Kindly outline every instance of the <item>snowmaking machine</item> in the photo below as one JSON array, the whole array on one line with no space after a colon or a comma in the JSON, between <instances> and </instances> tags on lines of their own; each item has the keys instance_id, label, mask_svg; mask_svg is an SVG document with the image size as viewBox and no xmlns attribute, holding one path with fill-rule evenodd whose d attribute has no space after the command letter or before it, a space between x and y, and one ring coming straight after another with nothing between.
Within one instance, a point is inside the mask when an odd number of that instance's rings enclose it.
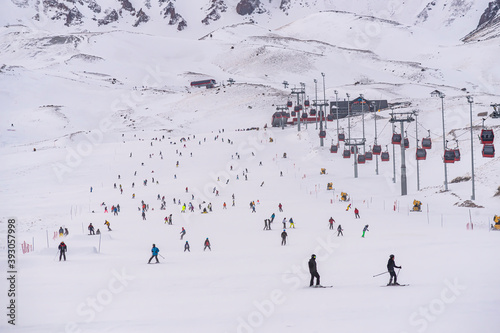
<instances>
[{"instance_id":1,"label":"snowmaking machine","mask_svg":"<svg viewBox=\"0 0 500 333\"><path fill-rule=\"evenodd\" d=\"M350 201L350 199L349 195L345 192L341 192L341 195L340 200L345 202Z\"/></svg>"},{"instance_id":2,"label":"snowmaking machine","mask_svg":"<svg viewBox=\"0 0 500 333\"><path fill-rule=\"evenodd\" d=\"M496 230L500 231L500 217L499 215L495 215L493 219L494 223L495 222L494 226L493 224L491 224L491 228L492 230Z\"/></svg>"},{"instance_id":3,"label":"snowmaking machine","mask_svg":"<svg viewBox=\"0 0 500 333\"><path fill-rule=\"evenodd\" d=\"M422 203L419 201L415 199L413 202L413 206L412 211L415 212L420 212L422 211L421 208Z\"/></svg>"}]
</instances>

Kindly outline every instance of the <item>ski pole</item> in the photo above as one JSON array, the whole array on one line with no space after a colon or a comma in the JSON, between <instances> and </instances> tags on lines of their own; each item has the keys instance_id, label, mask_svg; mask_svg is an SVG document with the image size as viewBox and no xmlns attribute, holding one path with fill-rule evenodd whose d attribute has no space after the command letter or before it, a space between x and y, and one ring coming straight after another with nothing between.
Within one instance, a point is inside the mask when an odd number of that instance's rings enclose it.
<instances>
[{"instance_id":1,"label":"ski pole","mask_svg":"<svg viewBox=\"0 0 500 333\"><path fill-rule=\"evenodd\" d=\"M398 278L399 273L401 269L402 268L399 268L397 274L396 278L397 276Z\"/></svg>"},{"instance_id":2,"label":"ski pole","mask_svg":"<svg viewBox=\"0 0 500 333\"><path fill-rule=\"evenodd\" d=\"M54 256L53 261L55 261L57 257L58 253L59 255L59 249L56 253L55 258Z\"/></svg>"},{"instance_id":3,"label":"ski pole","mask_svg":"<svg viewBox=\"0 0 500 333\"><path fill-rule=\"evenodd\" d=\"M388 273L387 271L373 276L374 277L382 275Z\"/></svg>"},{"instance_id":4,"label":"ski pole","mask_svg":"<svg viewBox=\"0 0 500 333\"><path fill-rule=\"evenodd\" d=\"M159 255L160 257L164 259L166 258L164 257L163 257L160 253Z\"/></svg>"}]
</instances>

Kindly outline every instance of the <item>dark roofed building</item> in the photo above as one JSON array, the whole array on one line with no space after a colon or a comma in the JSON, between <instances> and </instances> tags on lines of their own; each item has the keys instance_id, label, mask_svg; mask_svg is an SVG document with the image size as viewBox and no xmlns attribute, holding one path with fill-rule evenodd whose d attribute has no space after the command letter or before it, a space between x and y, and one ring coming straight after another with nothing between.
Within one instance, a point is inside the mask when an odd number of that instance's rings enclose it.
<instances>
[{"instance_id":1,"label":"dark roofed building","mask_svg":"<svg viewBox=\"0 0 500 333\"><path fill-rule=\"evenodd\" d=\"M389 108L387 100L367 100L363 98L359 97L349 102L347 101L330 102L330 114L332 114L335 120L337 115L336 106L338 102L338 115L339 119L347 117L348 113L348 103L350 104L350 108L351 116L355 116L359 115L363 112L372 112Z\"/></svg>"}]
</instances>

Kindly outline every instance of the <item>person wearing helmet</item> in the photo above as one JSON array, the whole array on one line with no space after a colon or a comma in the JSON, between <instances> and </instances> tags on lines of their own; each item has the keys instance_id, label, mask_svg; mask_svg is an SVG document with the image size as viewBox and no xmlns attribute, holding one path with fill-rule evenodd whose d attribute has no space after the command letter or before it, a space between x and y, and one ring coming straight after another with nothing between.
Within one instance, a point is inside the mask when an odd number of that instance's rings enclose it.
<instances>
[{"instance_id":1,"label":"person wearing helmet","mask_svg":"<svg viewBox=\"0 0 500 333\"><path fill-rule=\"evenodd\" d=\"M316 262L316 255L314 254L312 254L308 264L309 266L309 270L311 275L310 286L311 288L313 285L314 279L316 276L316 286L319 286L320 284L320 275L318 274Z\"/></svg>"},{"instance_id":2,"label":"person wearing helmet","mask_svg":"<svg viewBox=\"0 0 500 333\"><path fill-rule=\"evenodd\" d=\"M387 268L389 273L390 273L390 280L388 284L387 283L388 286L393 285L399 285L399 283L397 283L397 276L394 270L396 268L402 269L402 266L396 266L394 258L396 257L392 254L391 254L387 264ZM394 283L392 283L392 281L394 278Z\"/></svg>"},{"instance_id":3,"label":"person wearing helmet","mask_svg":"<svg viewBox=\"0 0 500 333\"><path fill-rule=\"evenodd\" d=\"M153 246L151 251L152 253L152 255L148 262L148 264L152 262L150 261L154 258L156 259L156 263L160 263L159 262L158 258L159 250L155 245L156 244L151 245Z\"/></svg>"}]
</instances>

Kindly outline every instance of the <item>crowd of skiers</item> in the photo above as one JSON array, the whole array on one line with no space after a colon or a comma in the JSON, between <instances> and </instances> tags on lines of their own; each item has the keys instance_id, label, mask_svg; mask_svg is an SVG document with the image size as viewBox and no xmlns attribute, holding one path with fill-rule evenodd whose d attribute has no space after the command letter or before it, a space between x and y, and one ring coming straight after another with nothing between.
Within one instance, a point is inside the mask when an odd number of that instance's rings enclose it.
<instances>
[{"instance_id":1,"label":"crowd of skiers","mask_svg":"<svg viewBox=\"0 0 500 333\"><path fill-rule=\"evenodd\" d=\"M173 213L190 214L197 211L202 214L213 213L212 203L201 200L189 191L189 187L185 186L184 198L172 198L174 206L167 207L166 196L158 192L156 197L159 207L151 203L146 203L144 198L138 208L143 222L147 221L146 213L156 208L160 210L170 210L164 218L164 224L173 225ZM280 236L282 246L287 245L288 237L287 229L296 229L295 220L291 217L283 217ZM311 277L311 286L316 278L316 285L321 284L314 254L309 261ZM230 179L226 177L216 177L222 188L215 187L211 188L214 197L219 197L223 190L228 184ZM337 237L344 236L342 225L337 223L331 216L328 225L328 229L336 231ZM247 167L231 174L237 180L248 180L250 174ZM187 234L185 227L181 227L179 240L183 241L184 252L191 252L189 241L184 239ZM105 213L111 213L117 217L120 212L120 204L112 205L110 211L104 201L101 205ZM141 180L144 187L159 185L159 177L146 177ZM276 218L274 211L269 218L264 219L264 230L272 230L272 225ZM388 271L395 284L398 275L394 275L394 268L401 268L393 263L394 256L391 256L393 264L388 263ZM192 157L192 153L183 154L178 148L175 152L179 159L175 163L175 167L179 168L181 164L179 160L188 156ZM158 263L159 249L153 243L152 254L148 262L149 264L154 259ZM67 245L62 242L59 246L60 258L66 260ZM123 194L125 188L121 185L122 177L118 175L118 184L113 182L113 188ZM260 200L252 200L249 205L250 213L256 213ZM180 144L184 149L189 141L194 141L195 136L180 139ZM88 227L89 235L100 234L100 229L96 230L91 222ZM206 238L203 242L203 250L211 250L210 238ZM214 141L226 142L233 145L234 141L222 138L218 135L214 137ZM161 150L159 154L149 153L149 159L157 157L165 158ZM278 213L284 213L284 206L280 201L277 205ZM360 219L360 213L358 208L354 207L354 219ZM364 238L369 227L367 223L363 228L361 237ZM231 155L231 159L240 159L241 155L237 152ZM59 230L60 235L68 236L68 229ZM221 201L223 210L227 210L229 205L225 201ZM110 221L105 219L104 224L111 232ZM149 145L153 146L153 142L165 140L164 135L161 139L155 138ZM90 187L91 195L96 195L96 188ZM233 208L235 205L235 196L233 192L231 199ZM206 142L207 138L198 141L199 145ZM135 182L131 182L131 188L135 189ZM136 200L136 193L132 193L132 199ZM145 162L141 162L139 167L145 167ZM352 204L349 204L346 210L350 210ZM137 177L138 172L134 171L133 175ZM231 171L233 172L233 165L229 165ZM170 141L170 145L179 143ZM260 188L265 184L262 180ZM177 175L173 174L174 179L177 179ZM262 160L258 165L263 166ZM280 171L280 177L284 172ZM154 170L150 171L154 175Z\"/></svg>"}]
</instances>

